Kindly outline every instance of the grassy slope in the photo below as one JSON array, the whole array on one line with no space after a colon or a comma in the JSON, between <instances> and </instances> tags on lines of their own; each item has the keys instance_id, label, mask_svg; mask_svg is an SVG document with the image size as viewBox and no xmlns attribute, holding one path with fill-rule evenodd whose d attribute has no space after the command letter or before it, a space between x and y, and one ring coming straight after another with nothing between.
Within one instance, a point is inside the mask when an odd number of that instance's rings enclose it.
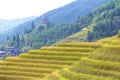
<instances>
[{"instance_id":1,"label":"grassy slope","mask_svg":"<svg viewBox=\"0 0 120 80\"><path fill-rule=\"evenodd\" d=\"M80 61L77 63L76 63L70 67L66 68L65 68L62 70L53 74L50 74L52 75L47 78L50 80L120 80L120 54L119 56L120 52L120 38L117 37L117 36L113 36L115 37L107 38L103 39L96 42L103 44L102 47L95 51L87 57L82 57Z\"/></svg>"}]
</instances>

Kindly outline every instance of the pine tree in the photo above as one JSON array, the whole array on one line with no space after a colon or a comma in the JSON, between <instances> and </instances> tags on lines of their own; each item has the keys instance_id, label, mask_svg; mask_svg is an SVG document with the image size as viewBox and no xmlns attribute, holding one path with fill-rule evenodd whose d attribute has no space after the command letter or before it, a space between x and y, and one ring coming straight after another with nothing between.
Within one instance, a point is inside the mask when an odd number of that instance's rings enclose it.
<instances>
[{"instance_id":1,"label":"pine tree","mask_svg":"<svg viewBox=\"0 0 120 80\"><path fill-rule=\"evenodd\" d=\"M8 35L7 37L7 41L10 39Z\"/></svg>"},{"instance_id":2,"label":"pine tree","mask_svg":"<svg viewBox=\"0 0 120 80\"><path fill-rule=\"evenodd\" d=\"M32 21L31 25L31 29L32 31L35 27L35 25L33 21Z\"/></svg>"},{"instance_id":3,"label":"pine tree","mask_svg":"<svg viewBox=\"0 0 120 80\"><path fill-rule=\"evenodd\" d=\"M25 43L24 36L21 37L21 42L24 44Z\"/></svg>"},{"instance_id":4,"label":"pine tree","mask_svg":"<svg viewBox=\"0 0 120 80\"><path fill-rule=\"evenodd\" d=\"M92 32L88 31L87 39L90 43L92 40L93 36Z\"/></svg>"}]
</instances>

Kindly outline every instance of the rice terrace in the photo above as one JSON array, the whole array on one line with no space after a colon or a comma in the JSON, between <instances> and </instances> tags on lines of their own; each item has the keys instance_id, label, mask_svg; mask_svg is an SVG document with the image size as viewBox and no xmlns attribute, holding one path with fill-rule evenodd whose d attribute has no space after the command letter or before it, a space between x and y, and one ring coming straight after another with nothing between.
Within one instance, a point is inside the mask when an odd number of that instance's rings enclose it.
<instances>
[{"instance_id":1,"label":"rice terrace","mask_svg":"<svg viewBox=\"0 0 120 80\"><path fill-rule=\"evenodd\" d=\"M120 41L119 39L116 35L115 37L108 38L94 42L77 42L63 43L59 44L56 46L47 46L43 47L39 50L31 50L27 53L24 53L20 55L17 57L7 57L4 61L0 61L0 80L119 80L120 78L120 55L119 57L120 45L119 47Z\"/></svg>"},{"instance_id":2,"label":"rice terrace","mask_svg":"<svg viewBox=\"0 0 120 80\"><path fill-rule=\"evenodd\" d=\"M0 0L0 11L1 9L0 18L0 80L120 80L120 0L63 0L7 0Z\"/></svg>"}]
</instances>

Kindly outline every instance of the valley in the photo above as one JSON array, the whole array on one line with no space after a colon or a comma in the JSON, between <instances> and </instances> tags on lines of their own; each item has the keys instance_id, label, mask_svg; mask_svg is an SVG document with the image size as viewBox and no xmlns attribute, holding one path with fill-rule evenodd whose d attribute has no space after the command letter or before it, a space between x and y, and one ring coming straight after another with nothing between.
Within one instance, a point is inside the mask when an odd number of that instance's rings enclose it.
<instances>
[{"instance_id":1,"label":"valley","mask_svg":"<svg viewBox=\"0 0 120 80\"><path fill-rule=\"evenodd\" d=\"M120 80L120 24L120 0L93 0L95 1L87 0L82 1L80 0L76 0L66 5L53 10L47 12L37 17L24 20L22 21L24 22L19 24L19 20L10 24L14 24L7 29L12 28L7 32L3 33L2 31L0 34L0 80ZM2 25L1 30L4 30ZM17 24L17 27L13 26ZM6 25L9 23L5 23Z\"/></svg>"}]
</instances>

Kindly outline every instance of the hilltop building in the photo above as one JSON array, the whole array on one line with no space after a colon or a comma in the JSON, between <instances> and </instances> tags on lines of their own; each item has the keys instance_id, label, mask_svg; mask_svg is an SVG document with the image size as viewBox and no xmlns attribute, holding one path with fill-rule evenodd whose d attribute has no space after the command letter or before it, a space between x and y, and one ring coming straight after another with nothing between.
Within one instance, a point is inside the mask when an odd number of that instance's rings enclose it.
<instances>
[{"instance_id":1,"label":"hilltop building","mask_svg":"<svg viewBox=\"0 0 120 80\"><path fill-rule=\"evenodd\" d=\"M42 20L41 23L39 23L36 27L37 30L39 31L51 26L51 24L49 19L46 15Z\"/></svg>"}]
</instances>

